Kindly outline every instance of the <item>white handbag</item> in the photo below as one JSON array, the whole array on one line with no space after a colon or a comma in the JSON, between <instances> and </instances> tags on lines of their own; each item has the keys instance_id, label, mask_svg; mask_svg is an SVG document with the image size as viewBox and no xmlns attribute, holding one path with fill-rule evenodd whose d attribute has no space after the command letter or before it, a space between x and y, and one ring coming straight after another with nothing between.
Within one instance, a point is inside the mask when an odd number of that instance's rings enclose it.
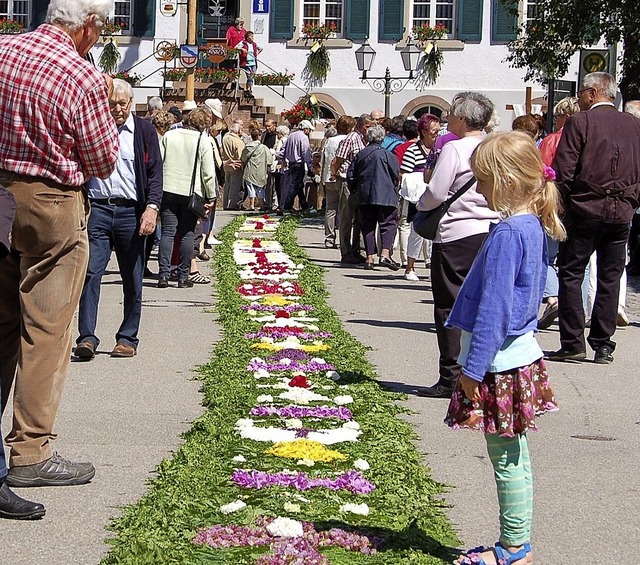
<instances>
[{"instance_id":1,"label":"white handbag","mask_svg":"<svg viewBox=\"0 0 640 565\"><path fill-rule=\"evenodd\" d=\"M402 177L401 187L399 193L400 196L406 200L414 204L418 202L425 191L427 185L424 181L424 171L419 172L404 173Z\"/></svg>"}]
</instances>

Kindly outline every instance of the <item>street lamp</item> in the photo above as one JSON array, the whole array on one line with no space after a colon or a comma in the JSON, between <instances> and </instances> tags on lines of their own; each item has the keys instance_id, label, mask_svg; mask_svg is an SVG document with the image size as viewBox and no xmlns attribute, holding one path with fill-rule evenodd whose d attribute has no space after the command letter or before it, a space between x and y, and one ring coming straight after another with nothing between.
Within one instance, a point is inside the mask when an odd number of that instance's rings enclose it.
<instances>
[{"instance_id":1,"label":"street lamp","mask_svg":"<svg viewBox=\"0 0 640 565\"><path fill-rule=\"evenodd\" d=\"M409 39L406 45L400 52L403 65L405 70L409 72L409 76L405 77L391 77L389 66L387 67L384 77L368 77L367 74L370 70L375 59L376 52L369 44L366 40L355 52L356 61L358 69L362 74L360 78L362 83L366 83L373 91L384 93L385 99L385 116L390 117L390 100L391 94L398 92L404 89L407 84L414 79L414 71L417 70L422 51Z\"/></svg>"}]
</instances>

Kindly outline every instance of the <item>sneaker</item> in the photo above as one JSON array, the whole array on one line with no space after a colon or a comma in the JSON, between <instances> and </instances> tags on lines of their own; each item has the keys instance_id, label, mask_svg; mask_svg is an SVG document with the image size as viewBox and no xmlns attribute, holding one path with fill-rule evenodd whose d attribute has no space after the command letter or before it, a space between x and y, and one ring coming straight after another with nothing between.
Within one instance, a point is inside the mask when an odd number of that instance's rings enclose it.
<instances>
[{"instance_id":1,"label":"sneaker","mask_svg":"<svg viewBox=\"0 0 640 565\"><path fill-rule=\"evenodd\" d=\"M612 355L612 349L607 346L602 346L597 348L595 352L594 358L594 362L598 364L608 364L612 363L614 359Z\"/></svg>"},{"instance_id":2,"label":"sneaker","mask_svg":"<svg viewBox=\"0 0 640 565\"><path fill-rule=\"evenodd\" d=\"M545 355L545 358L551 361L578 361L586 359L586 352L583 351L579 352L572 352L562 349L554 352L550 352Z\"/></svg>"},{"instance_id":3,"label":"sneaker","mask_svg":"<svg viewBox=\"0 0 640 565\"><path fill-rule=\"evenodd\" d=\"M420 280L414 270L407 272L404 273L404 279L408 281L418 281Z\"/></svg>"},{"instance_id":4,"label":"sneaker","mask_svg":"<svg viewBox=\"0 0 640 565\"><path fill-rule=\"evenodd\" d=\"M75 463L63 458L55 452L52 457L40 463L24 466L14 466L9 469L9 473L5 481L8 486L14 487L67 486L85 484L91 481L95 474L95 467L90 463Z\"/></svg>"},{"instance_id":5,"label":"sneaker","mask_svg":"<svg viewBox=\"0 0 640 565\"><path fill-rule=\"evenodd\" d=\"M620 327L626 327L630 324L629 319L624 309L620 308L618 311L617 318L617 326Z\"/></svg>"},{"instance_id":6,"label":"sneaker","mask_svg":"<svg viewBox=\"0 0 640 565\"><path fill-rule=\"evenodd\" d=\"M207 239L207 243L212 246L222 244L223 242L212 235L208 235L210 236Z\"/></svg>"}]
</instances>

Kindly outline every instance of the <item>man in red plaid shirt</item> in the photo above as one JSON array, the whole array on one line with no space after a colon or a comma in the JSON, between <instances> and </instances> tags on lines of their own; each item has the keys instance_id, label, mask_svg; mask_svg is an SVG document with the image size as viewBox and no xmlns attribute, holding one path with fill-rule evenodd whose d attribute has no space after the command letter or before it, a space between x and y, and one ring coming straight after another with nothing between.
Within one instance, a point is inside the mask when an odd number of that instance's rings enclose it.
<instances>
[{"instance_id":1,"label":"man in red plaid shirt","mask_svg":"<svg viewBox=\"0 0 640 565\"><path fill-rule=\"evenodd\" d=\"M111 0L50 0L46 22L33 32L0 38L0 180L14 196L17 204L10 255L0 261L0 364L2 403L6 403L15 377L13 426L6 438L10 451L10 468L6 484L19 487L81 484L91 481L96 471L91 463L73 463L52 452L53 428L71 353L71 324L80 296L88 259L87 222L89 208L82 184L90 177L107 178L115 168L118 152L118 132L109 111L107 83L103 75L84 58L97 40L112 5Z\"/></svg>"}]
</instances>

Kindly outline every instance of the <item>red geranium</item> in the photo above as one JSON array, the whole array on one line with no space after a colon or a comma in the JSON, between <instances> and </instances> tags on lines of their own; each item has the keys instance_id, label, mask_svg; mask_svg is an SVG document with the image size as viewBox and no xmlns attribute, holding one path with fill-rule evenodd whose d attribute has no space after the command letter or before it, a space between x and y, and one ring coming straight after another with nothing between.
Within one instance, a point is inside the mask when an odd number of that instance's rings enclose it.
<instances>
[{"instance_id":1,"label":"red geranium","mask_svg":"<svg viewBox=\"0 0 640 565\"><path fill-rule=\"evenodd\" d=\"M305 376L301 375L296 375L298 376L293 377L289 383L288 384L290 387L309 388L310 384Z\"/></svg>"}]
</instances>

